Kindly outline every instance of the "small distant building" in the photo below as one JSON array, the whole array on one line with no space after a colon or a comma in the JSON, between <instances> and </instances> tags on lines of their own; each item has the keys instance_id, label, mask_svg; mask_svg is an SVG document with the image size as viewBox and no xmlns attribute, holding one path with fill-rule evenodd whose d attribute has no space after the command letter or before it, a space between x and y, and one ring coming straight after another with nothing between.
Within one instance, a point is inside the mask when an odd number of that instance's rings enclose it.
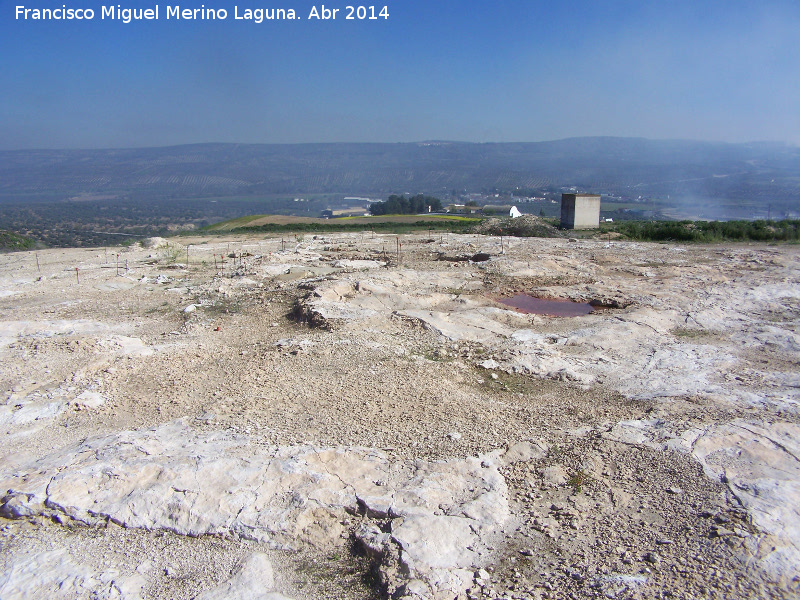
<instances>
[{"instance_id":1,"label":"small distant building","mask_svg":"<svg viewBox=\"0 0 800 600\"><path fill-rule=\"evenodd\" d=\"M593 194L563 193L561 201L561 220L560 227L567 229L591 229L599 227L600 217L600 210L601 196Z\"/></svg>"},{"instance_id":2,"label":"small distant building","mask_svg":"<svg viewBox=\"0 0 800 600\"><path fill-rule=\"evenodd\" d=\"M333 209L327 209L322 211L321 216L323 218L333 218L352 217L369 216L369 213L364 208L358 207L349 207L351 208Z\"/></svg>"},{"instance_id":3,"label":"small distant building","mask_svg":"<svg viewBox=\"0 0 800 600\"><path fill-rule=\"evenodd\" d=\"M445 209L445 213L468 214L472 214L476 212L481 209L477 206L469 206L462 204L449 204Z\"/></svg>"}]
</instances>

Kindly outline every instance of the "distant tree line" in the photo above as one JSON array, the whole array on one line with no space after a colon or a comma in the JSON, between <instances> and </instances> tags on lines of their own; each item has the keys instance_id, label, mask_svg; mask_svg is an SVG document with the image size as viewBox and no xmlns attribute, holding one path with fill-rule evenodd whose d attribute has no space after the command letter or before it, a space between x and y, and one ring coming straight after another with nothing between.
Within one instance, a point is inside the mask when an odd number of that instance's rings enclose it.
<instances>
[{"instance_id":1,"label":"distant tree line","mask_svg":"<svg viewBox=\"0 0 800 600\"><path fill-rule=\"evenodd\" d=\"M442 210L442 203L440 199L422 194L418 194L409 198L403 195L390 195L387 201L382 201L370 204L369 209L372 215L376 216L394 214L417 214L429 212L429 206L431 212L437 212Z\"/></svg>"},{"instance_id":2,"label":"distant tree line","mask_svg":"<svg viewBox=\"0 0 800 600\"><path fill-rule=\"evenodd\" d=\"M34 240L45 247L106 246L118 245L127 238L123 234L128 234L135 240L142 236L169 235L175 228L191 224L199 227L225 220L255 214L290 214L301 207L290 198L249 198L245 197L177 198L137 196L121 199L36 202L4 201L0 192L0 231L9 231ZM315 214L325 206L324 200L302 203L305 214ZM17 247L19 242L0 237L0 248Z\"/></svg>"}]
</instances>

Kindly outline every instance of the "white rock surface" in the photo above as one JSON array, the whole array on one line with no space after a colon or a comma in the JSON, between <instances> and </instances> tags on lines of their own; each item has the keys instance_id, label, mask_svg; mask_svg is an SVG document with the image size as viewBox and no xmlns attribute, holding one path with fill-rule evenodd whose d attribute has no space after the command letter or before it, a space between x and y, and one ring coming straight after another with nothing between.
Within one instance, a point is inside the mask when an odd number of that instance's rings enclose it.
<instances>
[{"instance_id":1,"label":"white rock surface","mask_svg":"<svg viewBox=\"0 0 800 600\"><path fill-rule=\"evenodd\" d=\"M262 553L253 553L245 559L231 578L218 586L200 594L193 600L290 600L290 599L274 591L275 584L272 566L267 556Z\"/></svg>"},{"instance_id":2,"label":"white rock surface","mask_svg":"<svg viewBox=\"0 0 800 600\"><path fill-rule=\"evenodd\" d=\"M124 329L124 325L111 326L105 323L84 319L70 320L20 321L0 321L0 349L20 338L49 338L59 335L82 335L104 333L115 330Z\"/></svg>"},{"instance_id":3,"label":"white rock surface","mask_svg":"<svg viewBox=\"0 0 800 600\"><path fill-rule=\"evenodd\" d=\"M348 512L392 519L392 542L398 545L408 577L425 580L434 588L460 593L466 582L458 570L471 567L477 556L470 548L484 546L509 515L506 484L491 456L439 462L390 463L381 452L362 448L322 448L299 446L254 453L246 437L220 433L198 434L183 419L144 431L131 431L90 439L14 470L0 473L0 489L8 491L0 502L0 516L15 518L43 515L93 524L107 519L126 527L169 530L182 535L233 534L281 547L299 539L321 546L339 542L343 529L340 522Z\"/></svg>"},{"instance_id":4,"label":"white rock surface","mask_svg":"<svg viewBox=\"0 0 800 600\"><path fill-rule=\"evenodd\" d=\"M343 260L338 260L331 263L334 268L358 270L369 270L378 268L384 266L385 263L372 260L353 260L341 259Z\"/></svg>"},{"instance_id":5,"label":"white rock surface","mask_svg":"<svg viewBox=\"0 0 800 600\"><path fill-rule=\"evenodd\" d=\"M104 404L105 400L103 396L97 392L85 391L76 397L73 403L73 406L79 409L94 409L98 408Z\"/></svg>"},{"instance_id":6,"label":"white rock surface","mask_svg":"<svg viewBox=\"0 0 800 600\"><path fill-rule=\"evenodd\" d=\"M786 422L773 422L769 426L741 420L712 425L702 429L694 428L678 433L673 431L667 422L657 419L642 421L625 421L617 424L603 437L628 444L649 446L658 449L671 449L690 453L702 464L707 475L728 485L732 493L749 512L754 523L766 536L754 551L774 577L800 577L800 426Z\"/></svg>"},{"instance_id":7,"label":"white rock surface","mask_svg":"<svg viewBox=\"0 0 800 600\"><path fill-rule=\"evenodd\" d=\"M140 576L124 577L113 567L97 572L81 563L80 558L72 556L66 547L54 550L43 552L14 561L10 569L0 576L0 597L4 600L25 600L33 598L67 600L78 598L90 598L100 600L141 600L145 579Z\"/></svg>"},{"instance_id":8,"label":"white rock surface","mask_svg":"<svg viewBox=\"0 0 800 600\"><path fill-rule=\"evenodd\" d=\"M731 423L714 426L698 436L692 445L691 452L703 465L708 475L723 480L752 516L753 522L760 530L768 534L768 539L761 541L758 554L764 564L776 577L781 575L800 577L800 426L791 423L775 422L768 426L738 420Z\"/></svg>"},{"instance_id":9,"label":"white rock surface","mask_svg":"<svg viewBox=\"0 0 800 600\"><path fill-rule=\"evenodd\" d=\"M500 337L509 337L514 330L503 323L491 319L498 313L509 312L490 307L484 307L472 310L462 310L455 314L441 311L407 310L398 311L399 315L421 321L427 326L441 335L451 340L462 341L460 340L485 343L490 342Z\"/></svg>"},{"instance_id":10,"label":"white rock surface","mask_svg":"<svg viewBox=\"0 0 800 600\"><path fill-rule=\"evenodd\" d=\"M333 297L331 289L344 289L341 281L322 285L308 307L327 318L402 317L419 321L446 340L477 342L492 350L492 356L478 362L486 368L545 377L585 386L600 382L634 399L665 402L675 398L701 398L722 407L766 407L796 415L800 412L800 379L793 367L743 371L742 364L754 365L751 353L768 349L795 367L800 353L800 335L796 333L797 265L793 258L775 256L773 263L749 249L724 249L715 254L754 270L745 277L730 271L690 264L679 266L684 248L671 249L677 266L618 265L612 268L616 289L610 290L590 272L596 267L582 263L599 246L586 241L568 257L550 255L534 263L498 257L490 268L508 277L560 277L569 272L597 282L569 292L577 298L608 296L629 298L635 305L609 314L601 312L574 319L547 319L551 326L541 327L537 317L526 317L522 323L483 295L453 296L441 292L445 286L455 291L477 283L470 276L449 272L445 284L422 272L369 273L369 278ZM715 423L699 430L676 427L666 418L617 422L603 436L628 444L687 451L703 463L706 473L714 479L722 478L751 514L754 523L768 535L775 550L758 552L774 575L800 575L800 519L798 490L800 454L795 447L800 434L796 425L788 422ZM567 475L554 466L542 474L549 485L563 485ZM637 244L608 243L622 261L627 252L638 252ZM753 283L766 270L771 280ZM568 292L565 288L552 287L555 297ZM654 280L643 287L640 278Z\"/></svg>"},{"instance_id":11,"label":"white rock surface","mask_svg":"<svg viewBox=\"0 0 800 600\"><path fill-rule=\"evenodd\" d=\"M142 240L142 244L143 248L156 249L168 246L168 242L165 238L159 237L149 237Z\"/></svg>"},{"instance_id":12,"label":"white rock surface","mask_svg":"<svg viewBox=\"0 0 800 600\"><path fill-rule=\"evenodd\" d=\"M0 406L3 439L0 493L6 515L52 515L69 524L68 514L86 522L110 518L132 526L183 533L228 532L279 546L318 547L321 558L353 528L398 595L431 598L459 595L472 580L476 565L492 569L491 585L502 585L502 566L515 531L565 541L599 526L603 508L570 506L589 522L573 532L555 517L541 515L537 528L525 523L529 513L514 515L523 529L500 530L509 508L503 481L494 482L495 463L507 472L517 511L567 491L575 466L557 457L556 447L597 442L596 433L643 458L657 454L648 449L681 450L701 462L716 491L709 503L735 496L748 512L735 511L729 539L698 534L697 512L686 540L673 533L674 547L691 540L707 548L738 543L747 569L719 563L710 593L693 585L691 596L715 595L738 578L756 598L761 563L786 583L798 572L798 451L800 400L798 314L800 255L793 246L676 246L598 241L507 239L503 256L494 237L446 235L435 244L410 237L399 268L344 261L379 258L395 236L336 235L288 244L276 238L252 240L252 255L233 277L212 273L213 254L242 253L242 246L217 237L192 247L192 270L151 259L159 253L126 248L131 273L119 278L101 250L42 251L41 275L32 253L4 257L0 285L6 319L0 323L0 352L5 390ZM89 580L123 582L100 553L93 555L93 574L75 557L41 553L55 526L36 518L9 524L5 540L23 549L28 528L41 544L4 565L0 598L26 587L57 598L51 574L56 572L67 589L106 593ZM572 319L521 315L497 305L492 299L521 290L550 297L620 301L619 308ZM610 481L610 496L616 509L635 511L649 491L626 487L625 464L605 455L585 455L580 468L597 481ZM598 593L647 593L656 578L603 572ZM665 471L655 487L668 503L698 497L691 481ZM347 331L303 330L284 317L298 299L307 311ZM600 391L625 395L624 403L590 404ZM106 401L96 409L75 411L75 399ZM198 303L179 332L175 320L188 303ZM475 265L459 258L490 251L493 260ZM508 445L509 450L482 459L462 459ZM446 463L413 460L419 457L450 457ZM688 563L689 572L701 576L706 566ZM507 432L487 425L514 420ZM200 420L173 422L184 415L207 415ZM387 454L353 446L359 443L386 449ZM475 373L472 366L483 363L493 374ZM321 439L328 447L291 443ZM498 586L501 595L527 591ZM229 432L255 432L250 439Z\"/></svg>"}]
</instances>

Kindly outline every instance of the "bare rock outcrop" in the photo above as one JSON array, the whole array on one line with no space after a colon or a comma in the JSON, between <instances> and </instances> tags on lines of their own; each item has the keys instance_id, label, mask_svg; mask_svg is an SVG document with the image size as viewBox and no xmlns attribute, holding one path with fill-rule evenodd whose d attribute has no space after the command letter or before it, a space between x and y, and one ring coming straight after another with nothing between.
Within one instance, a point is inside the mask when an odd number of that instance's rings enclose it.
<instances>
[{"instance_id":1,"label":"bare rock outcrop","mask_svg":"<svg viewBox=\"0 0 800 600\"><path fill-rule=\"evenodd\" d=\"M342 544L348 515L361 516L382 524L389 534L379 558L387 568L393 567L389 555L397 558L397 567L385 579L399 592L409 580L421 580L436 598L438 593L459 594L470 584L469 572L488 552L488 541L509 516L506 484L497 467L495 455L437 462L392 463L379 451L363 448L326 448L299 446L266 449L255 453L248 437L217 432L199 434L184 419L143 431L129 431L93 438L40 459L12 472L0 473L0 489L7 490L0 502L0 517L21 518L41 515L63 522L71 520L90 525L107 520L123 526L151 530L160 529L194 537L209 534L234 535L284 548L300 540L322 547ZM360 535L374 537L374 528L366 527Z\"/></svg>"}]
</instances>

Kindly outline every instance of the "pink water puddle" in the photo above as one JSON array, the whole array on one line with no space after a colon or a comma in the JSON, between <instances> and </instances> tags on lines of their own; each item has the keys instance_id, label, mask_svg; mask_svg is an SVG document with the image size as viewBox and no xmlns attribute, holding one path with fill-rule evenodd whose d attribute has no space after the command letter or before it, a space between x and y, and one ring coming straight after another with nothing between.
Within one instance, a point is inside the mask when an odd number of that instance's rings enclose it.
<instances>
[{"instance_id":1,"label":"pink water puddle","mask_svg":"<svg viewBox=\"0 0 800 600\"><path fill-rule=\"evenodd\" d=\"M567 300L547 300L535 297L525 294L519 294L509 298L500 299L499 302L527 314L535 314L551 316L570 317L585 315L594 311L594 307L588 303L580 303Z\"/></svg>"}]
</instances>

